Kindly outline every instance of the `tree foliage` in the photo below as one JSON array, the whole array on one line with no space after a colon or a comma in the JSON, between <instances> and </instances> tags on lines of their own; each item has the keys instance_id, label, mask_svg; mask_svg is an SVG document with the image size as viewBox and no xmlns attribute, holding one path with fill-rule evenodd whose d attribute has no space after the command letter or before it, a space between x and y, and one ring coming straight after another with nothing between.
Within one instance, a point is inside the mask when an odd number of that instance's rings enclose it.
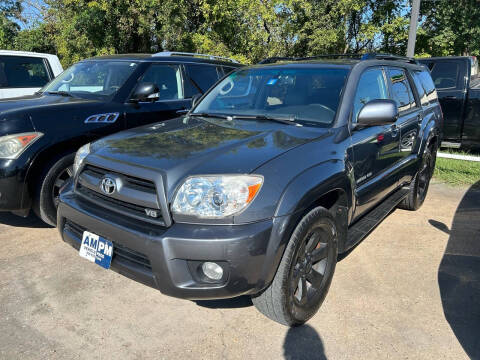
<instances>
[{"instance_id":1,"label":"tree foliage","mask_svg":"<svg viewBox=\"0 0 480 360\"><path fill-rule=\"evenodd\" d=\"M0 3L0 49L10 49L14 47L14 41L20 30L20 27L17 21L21 21L21 17L22 9L21 2L16 0L2 0Z\"/></svg>"},{"instance_id":2,"label":"tree foliage","mask_svg":"<svg viewBox=\"0 0 480 360\"><path fill-rule=\"evenodd\" d=\"M24 50L53 52L59 55L65 66L84 58L101 54L151 52L167 50L207 53L233 57L245 63L253 63L270 56L305 56L329 53L355 53L371 51L405 54L408 37L410 0L44 0L40 18L29 22L30 26L20 28L22 1L31 7L31 0L3 0L0 6L0 43L2 48L14 48ZM422 3L417 50L417 54L443 55L480 54L480 8L478 0L457 0L455 8L449 0L424 1Z\"/></svg>"}]
</instances>

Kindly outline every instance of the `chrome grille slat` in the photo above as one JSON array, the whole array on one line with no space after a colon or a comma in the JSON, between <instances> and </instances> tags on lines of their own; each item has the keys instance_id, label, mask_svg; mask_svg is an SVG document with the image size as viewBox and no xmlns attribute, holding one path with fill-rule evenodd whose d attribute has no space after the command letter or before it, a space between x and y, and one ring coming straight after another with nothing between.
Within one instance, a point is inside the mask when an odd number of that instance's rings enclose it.
<instances>
[{"instance_id":1,"label":"chrome grille slat","mask_svg":"<svg viewBox=\"0 0 480 360\"><path fill-rule=\"evenodd\" d=\"M96 205L129 217L149 223L162 226L166 226L158 200L155 184L151 181L142 179L89 165L86 165L80 174L77 181L75 191L83 200L91 202ZM122 183L120 189L115 194L107 195L103 194L100 189L100 185L103 178L108 175L114 177ZM158 217L151 217L146 214L146 209L152 209L157 211Z\"/></svg>"}]
</instances>

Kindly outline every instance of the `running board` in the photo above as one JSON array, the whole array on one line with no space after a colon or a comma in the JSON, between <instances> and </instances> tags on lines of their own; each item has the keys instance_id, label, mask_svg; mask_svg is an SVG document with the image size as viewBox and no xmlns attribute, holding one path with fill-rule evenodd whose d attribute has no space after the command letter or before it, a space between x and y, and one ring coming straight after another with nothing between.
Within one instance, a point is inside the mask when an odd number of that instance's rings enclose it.
<instances>
[{"instance_id":1,"label":"running board","mask_svg":"<svg viewBox=\"0 0 480 360\"><path fill-rule=\"evenodd\" d=\"M409 188L402 188L394 193L384 200L379 205L369 212L348 229L347 239L344 251L347 251L357 244L367 236L382 220L386 218L389 213L408 195Z\"/></svg>"}]
</instances>

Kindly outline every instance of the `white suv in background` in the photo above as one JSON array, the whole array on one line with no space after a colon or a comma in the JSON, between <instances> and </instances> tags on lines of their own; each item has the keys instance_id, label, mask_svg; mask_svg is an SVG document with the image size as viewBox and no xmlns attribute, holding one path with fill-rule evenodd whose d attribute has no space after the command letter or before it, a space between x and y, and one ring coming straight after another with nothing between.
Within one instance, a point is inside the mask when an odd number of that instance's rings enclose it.
<instances>
[{"instance_id":1,"label":"white suv in background","mask_svg":"<svg viewBox=\"0 0 480 360\"><path fill-rule=\"evenodd\" d=\"M61 73L63 69L57 56L55 55L39 53L18 51L0 50L0 99L30 95L42 88L47 83Z\"/></svg>"}]
</instances>

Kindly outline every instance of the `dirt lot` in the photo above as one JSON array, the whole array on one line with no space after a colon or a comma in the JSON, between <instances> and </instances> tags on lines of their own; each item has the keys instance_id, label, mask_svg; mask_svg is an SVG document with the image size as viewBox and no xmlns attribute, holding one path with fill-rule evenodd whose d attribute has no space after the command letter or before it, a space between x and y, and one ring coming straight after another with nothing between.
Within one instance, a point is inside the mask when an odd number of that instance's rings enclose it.
<instances>
[{"instance_id":1,"label":"dirt lot","mask_svg":"<svg viewBox=\"0 0 480 360\"><path fill-rule=\"evenodd\" d=\"M0 359L78 359L136 359L207 358L247 359L251 358L274 359L371 359L376 358L445 359L480 358L480 192L465 188L453 188L434 183L423 207L416 214L397 209L367 238L338 264L330 291L321 310L306 326L290 329L269 321L253 308L248 298L210 302L193 302L166 297L155 291L81 259L73 249L61 242L56 230L44 226L33 218L22 219L0 213Z\"/></svg>"}]
</instances>

